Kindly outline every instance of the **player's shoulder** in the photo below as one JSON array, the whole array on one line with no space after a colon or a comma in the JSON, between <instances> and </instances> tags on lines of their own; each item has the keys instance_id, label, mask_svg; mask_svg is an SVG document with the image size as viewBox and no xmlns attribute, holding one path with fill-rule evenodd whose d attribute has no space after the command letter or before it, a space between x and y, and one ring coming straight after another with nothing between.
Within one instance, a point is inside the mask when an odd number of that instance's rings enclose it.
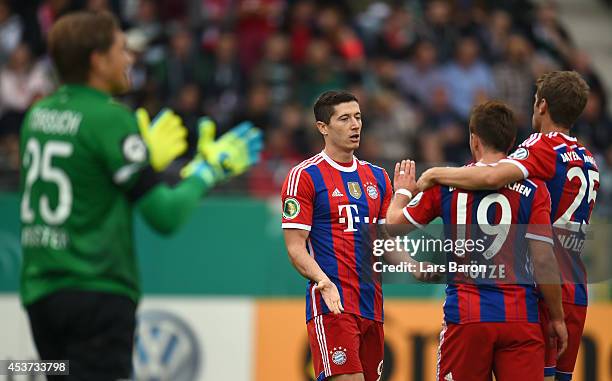
<instances>
[{"instance_id":1,"label":"player's shoulder","mask_svg":"<svg viewBox=\"0 0 612 381\"><path fill-rule=\"evenodd\" d=\"M114 134L121 136L125 134L133 135L134 134L139 134L137 119L133 110L132 110L126 105L112 98L110 98L100 104L96 111L90 111L88 120L91 127L98 132L108 130L108 131L112 130ZM102 124L105 128L100 128Z\"/></svg>"},{"instance_id":2,"label":"player's shoulder","mask_svg":"<svg viewBox=\"0 0 612 381\"><path fill-rule=\"evenodd\" d=\"M56 103L58 102L58 97L57 92L54 92L44 97L39 99L32 104L30 108L30 109L34 109L44 107L48 107L52 106Z\"/></svg>"},{"instance_id":3,"label":"player's shoulder","mask_svg":"<svg viewBox=\"0 0 612 381\"><path fill-rule=\"evenodd\" d=\"M528 137L520 144L517 146L520 148L528 148L533 147L537 145L541 145L542 143L546 143L548 139L547 138L545 134L539 133L533 133Z\"/></svg>"},{"instance_id":4,"label":"player's shoulder","mask_svg":"<svg viewBox=\"0 0 612 381\"><path fill-rule=\"evenodd\" d=\"M58 104L60 103L58 95L56 90L56 92L50 94L34 102L29 108L27 114L31 114L41 109L53 109L57 108Z\"/></svg>"},{"instance_id":5,"label":"player's shoulder","mask_svg":"<svg viewBox=\"0 0 612 381\"><path fill-rule=\"evenodd\" d=\"M106 98L96 97L85 97L81 98L72 98L69 102L68 107L82 114L85 130L91 130L96 134L100 133L105 134L110 131L115 131L120 134L125 132L132 133L137 130L137 122L134 112L126 105L110 97Z\"/></svg>"},{"instance_id":6,"label":"player's shoulder","mask_svg":"<svg viewBox=\"0 0 612 381\"><path fill-rule=\"evenodd\" d=\"M126 105L112 98L110 98L101 102L92 108L88 108L88 114L94 116L99 121L105 121L112 120L114 126L119 127L128 124L131 126L137 124L136 118L134 112Z\"/></svg>"},{"instance_id":7,"label":"player's shoulder","mask_svg":"<svg viewBox=\"0 0 612 381\"><path fill-rule=\"evenodd\" d=\"M371 168L374 168L378 170L385 171L382 167L375 165L368 161L359 159L355 159L357 160L357 164L361 166L367 166Z\"/></svg>"},{"instance_id":8,"label":"player's shoulder","mask_svg":"<svg viewBox=\"0 0 612 381\"><path fill-rule=\"evenodd\" d=\"M310 157L311 158L306 159L292 167L289 172L289 175L298 171L302 171L312 166L316 166L317 165L324 160L320 153L319 153L315 155Z\"/></svg>"},{"instance_id":9,"label":"player's shoulder","mask_svg":"<svg viewBox=\"0 0 612 381\"><path fill-rule=\"evenodd\" d=\"M520 148L543 147L544 146L551 148L554 150L562 147L569 146L576 146L579 144L576 138L565 134L560 132L550 132L548 133L536 133L532 134L524 141L519 145L519 149Z\"/></svg>"},{"instance_id":10,"label":"player's shoulder","mask_svg":"<svg viewBox=\"0 0 612 381\"><path fill-rule=\"evenodd\" d=\"M586 156L590 156L592 157L594 156L590 150L585 146L580 143L577 143L577 148L579 151L583 151L583 152Z\"/></svg>"},{"instance_id":11,"label":"player's shoulder","mask_svg":"<svg viewBox=\"0 0 612 381\"><path fill-rule=\"evenodd\" d=\"M297 187L298 184L300 184L300 180L304 178L309 178L308 168L318 165L324 160L320 153L319 153L299 163L291 168L287 174L286 181L288 189Z\"/></svg>"},{"instance_id":12,"label":"player's shoulder","mask_svg":"<svg viewBox=\"0 0 612 381\"><path fill-rule=\"evenodd\" d=\"M583 156L583 160L587 163L591 164L591 169L598 170L598 166L595 157L591 151L585 146L579 142L576 142L573 148L576 148L577 150L582 152Z\"/></svg>"},{"instance_id":13,"label":"player's shoulder","mask_svg":"<svg viewBox=\"0 0 612 381\"><path fill-rule=\"evenodd\" d=\"M566 145L564 137L559 135L559 133L549 133L545 134L539 133L534 133L521 143L515 151L509 155L509 159L524 160L530 156L530 153L537 152L549 152L553 155L556 150Z\"/></svg>"},{"instance_id":14,"label":"player's shoulder","mask_svg":"<svg viewBox=\"0 0 612 381\"><path fill-rule=\"evenodd\" d=\"M379 174L388 177L388 173L387 172L384 168L371 163L365 160L356 159L357 161L357 165L360 166L369 168L375 175Z\"/></svg>"},{"instance_id":15,"label":"player's shoulder","mask_svg":"<svg viewBox=\"0 0 612 381\"><path fill-rule=\"evenodd\" d=\"M24 132L28 131L32 128L39 128L52 125L58 126L62 129L70 128L79 124L82 118L81 114L63 106L57 91L49 95L34 102L28 109L25 115L24 122Z\"/></svg>"},{"instance_id":16,"label":"player's shoulder","mask_svg":"<svg viewBox=\"0 0 612 381\"><path fill-rule=\"evenodd\" d=\"M134 115L132 110L126 105L119 101L113 98L110 98L106 103L106 107L116 113L124 115L128 115L132 117Z\"/></svg>"},{"instance_id":17,"label":"player's shoulder","mask_svg":"<svg viewBox=\"0 0 612 381\"><path fill-rule=\"evenodd\" d=\"M522 142L518 147L521 148L529 148L547 146L555 146L555 145L563 142L563 138L559 134L555 132L549 133L533 133Z\"/></svg>"},{"instance_id":18,"label":"player's shoulder","mask_svg":"<svg viewBox=\"0 0 612 381\"><path fill-rule=\"evenodd\" d=\"M70 97L67 104L72 108L81 112L90 125L96 126L100 124L104 125L103 129L124 128L126 124L132 127L137 124L134 112L128 106L109 96L105 97L96 96L88 95L90 96L76 97L77 96ZM61 98L61 94L58 96Z\"/></svg>"}]
</instances>

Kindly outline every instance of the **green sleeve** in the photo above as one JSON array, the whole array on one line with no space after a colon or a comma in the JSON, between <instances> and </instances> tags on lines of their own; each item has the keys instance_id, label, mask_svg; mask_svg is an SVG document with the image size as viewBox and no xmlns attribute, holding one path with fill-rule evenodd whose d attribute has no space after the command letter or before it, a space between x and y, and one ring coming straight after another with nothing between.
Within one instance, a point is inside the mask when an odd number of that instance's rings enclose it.
<instances>
[{"instance_id":1,"label":"green sleeve","mask_svg":"<svg viewBox=\"0 0 612 381\"><path fill-rule=\"evenodd\" d=\"M94 127L89 130L84 138L87 144L96 154L115 184L125 191L129 190L137 180L143 170L149 164L147 147L140 135L136 119L133 113L126 107L113 101L101 107L92 114L91 122Z\"/></svg>"},{"instance_id":2,"label":"green sleeve","mask_svg":"<svg viewBox=\"0 0 612 381\"><path fill-rule=\"evenodd\" d=\"M162 234L171 234L184 224L208 188L201 179L194 177L190 177L180 182L177 186L173 187L163 184L158 184L139 199L137 206L145 220L153 229Z\"/></svg>"}]
</instances>

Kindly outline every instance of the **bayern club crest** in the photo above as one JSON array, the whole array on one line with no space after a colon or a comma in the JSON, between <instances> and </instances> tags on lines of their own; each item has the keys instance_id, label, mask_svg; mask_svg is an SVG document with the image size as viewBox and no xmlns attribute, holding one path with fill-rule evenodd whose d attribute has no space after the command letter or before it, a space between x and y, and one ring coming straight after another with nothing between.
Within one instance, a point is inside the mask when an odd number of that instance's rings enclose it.
<instances>
[{"instance_id":1,"label":"bayern club crest","mask_svg":"<svg viewBox=\"0 0 612 381\"><path fill-rule=\"evenodd\" d=\"M367 195L372 199L377 199L379 195L377 187L374 185L371 184L367 186L366 191Z\"/></svg>"},{"instance_id":2,"label":"bayern club crest","mask_svg":"<svg viewBox=\"0 0 612 381\"><path fill-rule=\"evenodd\" d=\"M333 363L340 366L341 365L345 364L347 360L346 348L340 347L337 348L334 348L334 350L329 352L333 353L332 354L331 358Z\"/></svg>"}]
</instances>

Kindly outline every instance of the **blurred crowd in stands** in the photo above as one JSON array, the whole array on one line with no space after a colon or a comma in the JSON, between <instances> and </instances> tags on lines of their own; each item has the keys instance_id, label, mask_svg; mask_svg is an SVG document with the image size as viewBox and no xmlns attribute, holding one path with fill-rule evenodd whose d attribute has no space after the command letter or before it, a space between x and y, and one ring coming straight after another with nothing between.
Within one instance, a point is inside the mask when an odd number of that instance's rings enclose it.
<instances>
[{"instance_id":1,"label":"blurred crowd in stands","mask_svg":"<svg viewBox=\"0 0 612 381\"><path fill-rule=\"evenodd\" d=\"M195 140L195 128L199 115L213 116L222 131L247 118L266 131L265 160L243 180L243 186L254 196L276 194L289 167L321 150L322 141L313 124L312 105L318 94L329 89L346 89L359 97L364 123L359 157L385 166L400 158L411 158L423 165L449 163L461 165L469 161L467 119L473 104L492 98L508 102L516 112L520 141L531 133L531 117L535 79L544 72L557 69L574 69L583 75L592 89L585 112L573 131L598 157L600 166L612 165L612 124L607 109L608 96L586 53L577 46L559 20L556 4L552 1L418 0L375 1L241 0L65 0L23 1L0 0L0 179L13 176L19 162L17 136L23 115L30 104L57 87L45 50L45 37L55 19L75 9L108 10L116 14L127 34L128 44L138 57L132 71L133 91L122 99L132 107L144 106L153 114L166 105L177 111L191 129L190 138Z\"/></svg>"}]
</instances>

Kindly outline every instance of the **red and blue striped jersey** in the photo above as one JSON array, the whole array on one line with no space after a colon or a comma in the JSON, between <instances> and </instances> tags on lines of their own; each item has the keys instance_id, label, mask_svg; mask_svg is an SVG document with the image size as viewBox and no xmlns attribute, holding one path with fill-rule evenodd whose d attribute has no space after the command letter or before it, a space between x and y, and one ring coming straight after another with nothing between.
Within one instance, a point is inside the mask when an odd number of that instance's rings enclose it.
<instances>
[{"instance_id":1,"label":"red and blue striped jersey","mask_svg":"<svg viewBox=\"0 0 612 381\"><path fill-rule=\"evenodd\" d=\"M497 235L486 241L492 260L499 259L506 265L508 277L502 281L489 280L483 283L475 282L459 273L450 275L446 288L446 298L443 309L446 322L457 324L480 322L538 322L538 294L534 283L513 281L512 277L521 272L526 262L528 246L527 240L539 240L552 243L552 234L550 226L550 196L543 182L536 180L524 180L495 191L466 191L438 185L418 194L403 210L404 215L408 222L420 228L438 217L442 217L447 238L452 238L455 242L459 239L474 239L472 229L486 225L507 227L508 235L500 237L501 242L497 242ZM449 261L468 264L472 261L466 256L462 257L453 253L446 253Z\"/></svg>"},{"instance_id":2,"label":"red and blue striped jersey","mask_svg":"<svg viewBox=\"0 0 612 381\"><path fill-rule=\"evenodd\" d=\"M525 178L536 178L544 180L551 196L551 220L555 229L554 240L555 255L559 263L562 279L563 302L580 305L588 305L586 272L580 257L582 246L579 242L584 242L583 224L589 224L599 187L599 174L596 162L592 154L573 137L557 132L547 134L535 133L525 140L509 158L501 161L515 164L523 173Z\"/></svg>"},{"instance_id":3,"label":"red and blue striped jersey","mask_svg":"<svg viewBox=\"0 0 612 381\"><path fill-rule=\"evenodd\" d=\"M337 286L345 312L376 321L383 321L383 300L380 275L373 271L374 256L367 249L375 224L383 224L392 194L391 182L385 170L367 162L354 159L350 166L344 166L334 161L322 152L296 166L288 174L282 189L283 214L282 223L283 229L301 229L309 231L306 247L310 254L333 283ZM307 286L306 297L306 320L330 312L319 292L316 292L314 282L310 281Z\"/></svg>"}]
</instances>

